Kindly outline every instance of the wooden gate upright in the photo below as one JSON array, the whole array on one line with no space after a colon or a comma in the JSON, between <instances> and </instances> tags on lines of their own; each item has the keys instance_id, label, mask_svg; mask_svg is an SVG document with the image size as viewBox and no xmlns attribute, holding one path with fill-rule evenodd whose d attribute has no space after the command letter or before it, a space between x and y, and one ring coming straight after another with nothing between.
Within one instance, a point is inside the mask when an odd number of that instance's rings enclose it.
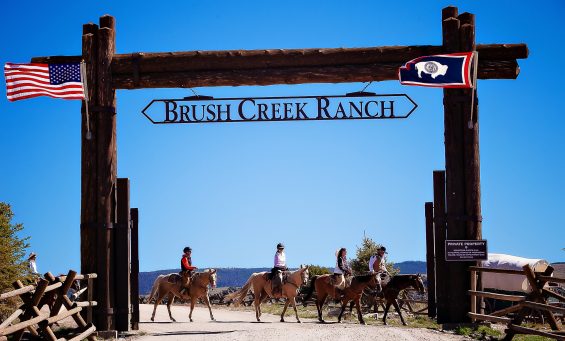
<instances>
[{"instance_id":1,"label":"wooden gate upright","mask_svg":"<svg viewBox=\"0 0 565 341\"><path fill-rule=\"evenodd\" d=\"M420 56L460 51L477 51L479 56L478 79L516 79L519 69L516 59L527 58L528 50L526 44L505 44L475 45L475 26L474 15L467 13L459 15L456 7L446 7L442 13L443 44L439 46L426 45L355 48L231 51L206 51L115 54L115 19L107 15L100 18L99 26L91 23L83 26L82 56L57 56L32 58L32 62L51 63L75 62L83 60L87 63L91 120L86 119L84 107L82 119L82 194L81 217L81 273L99 273L99 281L94 295L99 304L96 316L98 330L116 329L114 268L121 261L114 251L114 228L117 223L117 167L115 90L119 89L172 88L313 83L334 83L397 80L397 69L407 61ZM446 174L445 193L447 202L444 222L447 229L446 239L481 239L481 225L478 102L475 90L461 90L445 89L444 94L444 111ZM470 277L467 272L470 263L446 263L437 257L436 262L438 291L437 304L439 322L468 322ZM93 138L86 139L87 123L89 123ZM447 279L451 284L447 287L441 286ZM471 104L474 95L473 111Z\"/></svg>"}]
</instances>

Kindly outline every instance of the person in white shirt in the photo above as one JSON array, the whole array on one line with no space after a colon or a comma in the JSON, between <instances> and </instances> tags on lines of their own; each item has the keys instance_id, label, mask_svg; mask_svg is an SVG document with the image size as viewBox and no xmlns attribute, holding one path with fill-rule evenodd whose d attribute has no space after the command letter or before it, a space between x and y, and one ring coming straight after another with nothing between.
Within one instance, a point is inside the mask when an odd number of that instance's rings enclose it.
<instances>
[{"instance_id":1,"label":"person in white shirt","mask_svg":"<svg viewBox=\"0 0 565 341\"><path fill-rule=\"evenodd\" d=\"M33 275L39 275L37 268L36 260L37 256L36 253L32 252L31 253L28 258L28 267L30 271Z\"/></svg>"},{"instance_id":2,"label":"person in white shirt","mask_svg":"<svg viewBox=\"0 0 565 341\"><path fill-rule=\"evenodd\" d=\"M378 248L376 254L372 256L369 262L369 269L370 271L378 274L377 278L379 291L382 289L382 279L387 277L385 276L390 276L386 267L386 258L385 254L387 254L386 247L382 246Z\"/></svg>"},{"instance_id":3,"label":"person in white shirt","mask_svg":"<svg viewBox=\"0 0 565 341\"><path fill-rule=\"evenodd\" d=\"M288 270L286 263L286 256L284 250L284 243L277 243L277 250L274 257L274 266L271 270L270 278L272 281L272 291L273 295L278 295L282 294L282 276L279 276L279 272L281 273Z\"/></svg>"}]
</instances>

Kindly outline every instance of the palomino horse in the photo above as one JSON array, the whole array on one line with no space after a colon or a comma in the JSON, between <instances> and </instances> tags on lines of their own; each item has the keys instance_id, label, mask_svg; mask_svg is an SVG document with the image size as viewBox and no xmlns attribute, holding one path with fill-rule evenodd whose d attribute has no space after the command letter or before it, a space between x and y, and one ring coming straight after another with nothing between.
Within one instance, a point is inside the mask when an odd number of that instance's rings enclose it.
<instances>
[{"instance_id":1,"label":"palomino horse","mask_svg":"<svg viewBox=\"0 0 565 341\"><path fill-rule=\"evenodd\" d=\"M351 284L342 291L343 294L341 298L337 297L335 288L331 281L331 274L324 274L326 275L314 276L312 279L312 283L303 301L305 302L310 299L315 289L317 293L316 305L318 312L318 317L320 322L325 323L322 316L322 308L328 296L341 301L342 304L340 313L338 318L338 322L341 323L341 319L348 302L352 301L355 302L358 315L358 319L361 324L365 324L360 307L360 299L366 287L375 288L377 284L376 274L371 274L356 276L351 280Z\"/></svg>"},{"instance_id":2,"label":"palomino horse","mask_svg":"<svg viewBox=\"0 0 565 341\"><path fill-rule=\"evenodd\" d=\"M171 320L176 322L171 313L170 307L175 297L179 297L185 299L191 298L191 309L189 317L192 323L191 317L195 302L199 297L204 299L210 311L211 319L214 320L209 302L207 286L211 284L214 288L216 284L216 270L210 269L203 272L197 273L192 276L190 285L188 289L186 287L189 280L188 271L184 271L179 275L175 273L165 275L161 275L157 277L153 285L149 300L155 296L155 303L151 321L154 321L157 306L166 295L167 297L167 308ZM181 293L183 287L186 291ZM202 289L204 286L205 290Z\"/></svg>"},{"instance_id":3,"label":"palomino horse","mask_svg":"<svg viewBox=\"0 0 565 341\"><path fill-rule=\"evenodd\" d=\"M406 325L400 308L397 301L398 296L401 291L409 287L412 287L422 293L426 292L425 290L421 275L417 274L418 275L397 275L392 278L384 287L381 293L378 294L378 296L384 298L386 304L383 319L383 323L387 326L387 314L391 305L393 305L400 317L402 324Z\"/></svg>"},{"instance_id":4,"label":"palomino horse","mask_svg":"<svg viewBox=\"0 0 565 341\"><path fill-rule=\"evenodd\" d=\"M271 284L271 280L267 279L268 272L253 273L243 287L239 290L226 296L225 301L235 299L233 304L238 305L244 299L251 287L255 296L254 302L257 322L260 322L260 318L262 313L260 305L269 297L276 298L282 297L286 298L285 306L282 312L280 321L285 323L284 316L289 304L292 304L298 324L301 322L298 316L295 299L301 286L307 284L308 280L308 267L301 266L299 270L285 273L286 280L283 282L282 295L273 295Z\"/></svg>"}]
</instances>

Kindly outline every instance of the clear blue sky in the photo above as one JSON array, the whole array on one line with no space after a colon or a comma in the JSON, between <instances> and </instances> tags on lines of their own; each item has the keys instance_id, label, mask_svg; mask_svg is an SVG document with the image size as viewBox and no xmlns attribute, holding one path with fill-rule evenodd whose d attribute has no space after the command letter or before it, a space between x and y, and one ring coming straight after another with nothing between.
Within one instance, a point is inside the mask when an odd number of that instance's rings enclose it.
<instances>
[{"instance_id":1,"label":"clear blue sky","mask_svg":"<svg viewBox=\"0 0 565 341\"><path fill-rule=\"evenodd\" d=\"M118 176L131 178L132 206L140 209L140 266L142 271L177 267L183 246L190 245L193 249L196 266L235 267L270 266L277 241L287 244L287 260L292 267L302 263L332 265L336 248L343 246L353 251L365 233L389 248L392 261L425 260L424 202L432 200L432 170L444 169L442 90L402 86L396 81L373 83L367 90L382 93L408 93L420 106L408 120L153 126L139 112L153 98L178 98L192 94L188 89L119 90L117 94L118 112ZM27 62L34 56L81 54L81 27L107 13L117 17L117 53L171 51L441 44L441 8L451 4L477 15L477 43L528 43L530 58L519 61L521 73L517 80L479 81L483 230L491 251L558 261L565 261L565 185L563 85L564 70L559 59L564 53L563 1L543 1L534 6L508 1L403 1L324 1L179 1L173 4L148 1L61 1L56 7L27 1L24 8L12 8L0 23L0 62ZM66 272L69 268L79 269L80 177L80 102L45 98L8 103L3 85L0 91L0 145L3 149L0 171L0 200L12 204L16 221L25 224L25 234L31 236L31 250L37 252L39 271ZM196 93L220 97L338 94L361 90L363 83L283 86L196 88Z\"/></svg>"}]
</instances>

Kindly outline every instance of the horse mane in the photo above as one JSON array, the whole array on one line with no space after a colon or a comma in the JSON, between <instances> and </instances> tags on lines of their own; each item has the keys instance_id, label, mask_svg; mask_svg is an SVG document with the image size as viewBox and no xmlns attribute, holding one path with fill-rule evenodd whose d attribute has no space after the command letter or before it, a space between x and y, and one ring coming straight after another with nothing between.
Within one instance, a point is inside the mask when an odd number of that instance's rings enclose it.
<instances>
[{"instance_id":1,"label":"horse mane","mask_svg":"<svg viewBox=\"0 0 565 341\"><path fill-rule=\"evenodd\" d=\"M366 274L364 275L360 275L354 276L355 280L358 282L362 283L370 281L374 274Z\"/></svg>"}]
</instances>

